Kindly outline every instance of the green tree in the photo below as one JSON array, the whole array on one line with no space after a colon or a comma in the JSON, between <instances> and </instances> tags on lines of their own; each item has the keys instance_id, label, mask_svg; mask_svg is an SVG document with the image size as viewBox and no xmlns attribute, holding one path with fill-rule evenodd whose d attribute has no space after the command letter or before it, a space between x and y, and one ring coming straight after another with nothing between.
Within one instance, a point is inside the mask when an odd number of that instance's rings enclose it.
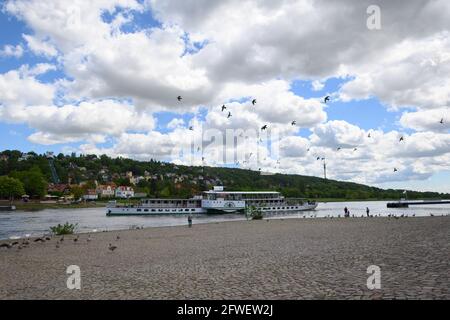
<instances>
[{"instance_id":1,"label":"green tree","mask_svg":"<svg viewBox=\"0 0 450 320\"><path fill-rule=\"evenodd\" d=\"M7 198L12 200L15 197L19 197L25 193L23 185L21 181L17 179L5 176L0 176L0 198Z\"/></svg>"},{"instance_id":2,"label":"green tree","mask_svg":"<svg viewBox=\"0 0 450 320\"><path fill-rule=\"evenodd\" d=\"M18 179L22 182L26 193L31 196L35 196L42 197L47 193L47 183L41 170L36 166L35 166L26 171L17 171L10 174L11 177Z\"/></svg>"},{"instance_id":3,"label":"green tree","mask_svg":"<svg viewBox=\"0 0 450 320\"><path fill-rule=\"evenodd\" d=\"M75 200L77 200L81 198L84 194L84 189L78 186L75 186L71 187L71 192L73 195Z\"/></svg>"}]
</instances>

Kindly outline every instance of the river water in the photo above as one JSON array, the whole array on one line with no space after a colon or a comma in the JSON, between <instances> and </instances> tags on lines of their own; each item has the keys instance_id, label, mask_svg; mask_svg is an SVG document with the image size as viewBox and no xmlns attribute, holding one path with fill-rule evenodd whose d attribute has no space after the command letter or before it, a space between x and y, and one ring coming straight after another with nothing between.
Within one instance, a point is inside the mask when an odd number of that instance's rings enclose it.
<instances>
[{"instance_id":1,"label":"river water","mask_svg":"<svg viewBox=\"0 0 450 320\"><path fill-rule=\"evenodd\" d=\"M7 212L0 212L0 239L30 236L39 236L49 232L49 227L68 222L78 224L76 232L86 232L128 229L135 227L151 227L187 225L187 215L130 216L112 216L106 217L106 208L87 208L85 209L48 209L30 212L23 211ZM351 215L359 216L366 215L366 207L370 208L370 214L385 216L389 214L414 216L445 215L450 215L450 204L434 205L415 205L408 208L386 208L386 201L372 201L368 202L336 202L320 203L315 211L291 213L268 214L264 217L268 219L287 218L318 218L330 216L336 217L343 216L345 206L349 209ZM235 220L245 220L245 216L236 214L225 214L221 215L193 215L193 223L208 223Z\"/></svg>"}]
</instances>

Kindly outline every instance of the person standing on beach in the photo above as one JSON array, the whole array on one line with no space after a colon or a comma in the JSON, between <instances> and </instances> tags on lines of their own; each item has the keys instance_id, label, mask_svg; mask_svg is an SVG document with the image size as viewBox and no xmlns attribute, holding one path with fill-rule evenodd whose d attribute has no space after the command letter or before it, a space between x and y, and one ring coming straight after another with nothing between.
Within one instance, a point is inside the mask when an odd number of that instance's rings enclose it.
<instances>
[{"instance_id":1,"label":"person standing on beach","mask_svg":"<svg viewBox=\"0 0 450 320\"><path fill-rule=\"evenodd\" d=\"M369 216L370 211L368 207L366 207L366 214L368 218Z\"/></svg>"},{"instance_id":2,"label":"person standing on beach","mask_svg":"<svg viewBox=\"0 0 450 320\"><path fill-rule=\"evenodd\" d=\"M348 213L349 212L347 207L345 207L344 210L344 217L347 217Z\"/></svg>"},{"instance_id":3,"label":"person standing on beach","mask_svg":"<svg viewBox=\"0 0 450 320\"><path fill-rule=\"evenodd\" d=\"M190 215L188 215L188 226L191 227L192 227L192 216Z\"/></svg>"}]
</instances>

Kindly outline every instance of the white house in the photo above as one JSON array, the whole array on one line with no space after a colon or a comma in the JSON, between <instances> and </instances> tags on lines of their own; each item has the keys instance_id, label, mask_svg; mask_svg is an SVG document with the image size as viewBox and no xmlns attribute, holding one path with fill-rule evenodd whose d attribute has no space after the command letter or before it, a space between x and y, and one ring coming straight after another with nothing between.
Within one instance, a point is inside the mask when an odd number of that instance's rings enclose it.
<instances>
[{"instance_id":1,"label":"white house","mask_svg":"<svg viewBox=\"0 0 450 320\"><path fill-rule=\"evenodd\" d=\"M98 199L98 195L95 189L88 189L86 193L86 194L83 195L83 199L88 201L91 200L96 200Z\"/></svg>"},{"instance_id":2,"label":"white house","mask_svg":"<svg viewBox=\"0 0 450 320\"><path fill-rule=\"evenodd\" d=\"M111 185L99 185L97 188L97 194L101 197L103 198L112 197L115 195L115 186Z\"/></svg>"},{"instance_id":3,"label":"white house","mask_svg":"<svg viewBox=\"0 0 450 320\"><path fill-rule=\"evenodd\" d=\"M115 197L120 198L129 198L134 197L134 191L132 187L126 186L120 186L116 188L115 193Z\"/></svg>"}]
</instances>

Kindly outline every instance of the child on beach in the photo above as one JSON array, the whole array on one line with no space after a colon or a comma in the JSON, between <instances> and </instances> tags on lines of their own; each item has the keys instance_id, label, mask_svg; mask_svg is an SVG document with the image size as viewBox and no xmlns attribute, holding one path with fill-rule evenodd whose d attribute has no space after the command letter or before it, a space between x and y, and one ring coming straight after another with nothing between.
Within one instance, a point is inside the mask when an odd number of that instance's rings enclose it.
<instances>
[{"instance_id":1,"label":"child on beach","mask_svg":"<svg viewBox=\"0 0 450 320\"><path fill-rule=\"evenodd\" d=\"M192 217L190 214L188 217L188 226L191 227L192 227Z\"/></svg>"}]
</instances>

